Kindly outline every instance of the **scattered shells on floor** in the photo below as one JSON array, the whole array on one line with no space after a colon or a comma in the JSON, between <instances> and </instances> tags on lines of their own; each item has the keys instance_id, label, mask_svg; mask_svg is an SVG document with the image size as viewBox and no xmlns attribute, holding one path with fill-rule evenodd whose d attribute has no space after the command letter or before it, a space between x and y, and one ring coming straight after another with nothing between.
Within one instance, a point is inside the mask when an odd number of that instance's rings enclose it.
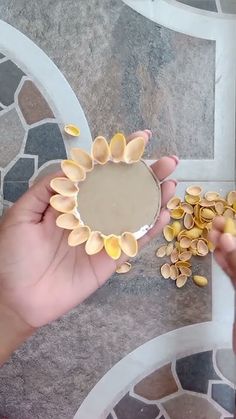
<instances>
[{"instance_id":1,"label":"scattered shells on floor","mask_svg":"<svg viewBox=\"0 0 236 419\"><path fill-rule=\"evenodd\" d=\"M166 225L163 230L163 234L165 238L168 242L171 242L174 238L174 232L173 228L169 225Z\"/></svg>"},{"instance_id":2,"label":"scattered shells on floor","mask_svg":"<svg viewBox=\"0 0 236 419\"><path fill-rule=\"evenodd\" d=\"M167 245L163 245L159 247L156 252L156 256L160 258L162 258L166 256L166 253Z\"/></svg>"},{"instance_id":3,"label":"scattered shells on floor","mask_svg":"<svg viewBox=\"0 0 236 419\"><path fill-rule=\"evenodd\" d=\"M174 237L177 237L181 230L181 223L178 221L174 221L171 225L172 228L174 233Z\"/></svg>"},{"instance_id":4,"label":"scattered shells on floor","mask_svg":"<svg viewBox=\"0 0 236 419\"><path fill-rule=\"evenodd\" d=\"M192 256L192 252L190 251L183 251L183 252L179 254L179 260L182 261L186 261L190 260Z\"/></svg>"},{"instance_id":5,"label":"scattered shells on floor","mask_svg":"<svg viewBox=\"0 0 236 419\"><path fill-rule=\"evenodd\" d=\"M199 227L194 227L191 229L186 231L185 234L188 237L192 239L195 239L200 237L202 233L202 229L197 228Z\"/></svg>"},{"instance_id":6,"label":"scattered shells on floor","mask_svg":"<svg viewBox=\"0 0 236 419\"><path fill-rule=\"evenodd\" d=\"M187 261L177 261L175 264L178 268L183 267L191 267L191 263Z\"/></svg>"},{"instance_id":7,"label":"scattered shells on floor","mask_svg":"<svg viewBox=\"0 0 236 419\"><path fill-rule=\"evenodd\" d=\"M72 160L63 160L61 163L61 168L65 175L73 182L80 182L84 180L86 176L86 173L84 169Z\"/></svg>"},{"instance_id":8,"label":"scattered shells on floor","mask_svg":"<svg viewBox=\"0 0 236 419\"><path fill-rule=\"evenodd\" d=\"M197 275L194 275L193 278L194 283L200 287L203 287L207 285L208 283L208 281L206 277Z\"/></svg>"},{"instance_id":9,"label":"scattered shells on floor","mask_svg":"<svg viewBox=\"0 0 236 419\"><path fill-rule=\"evenodd\" d=\"M217 192L216 192L209 191L204 194L206 195L204 195L207 201L216 201L220 196L221 195Z\"/></svg>"},{"instance_id":10,"label":"scattered shells on floor","mask_svg":"<svg viewBox=\"0 0 236 419\"><path fill-rule=\"evenodd\" d=\"M89 227L85 226L79 226L79 227L74 229L70 234L68 237L68 242L69 246L73 246L71 247L77 246L87 241L90 235L90 231Z\"/></svg>"},{"instance_id":11,"label":"scattered shells on floor","mask_svg":"<svg viewBox=\"0 0 236 419\"><path fill-rule=\"evenodd\" d=\"M110 150L111 156L114 162L119 162L123 160L124 156L125 149L126 145L126 141L125 136L121 133L116 133L112 138L110 142Z\"/></svg>"},{"instance_id":12,"label":"scattered shells on floor","mask_svg":"<svg viewBox=\"0 0 236 419\"><path fill-rule=\"evenodd\" d=\"M66 214L62 214L58 216L56 220L56 224L58 227L70 230L72 230L76 228L80 225L80 221L72 214L68 213Z\"/></svg>"},{"instance_id":13,"label":"scattered shells on floor","mask_svg":"<svg viewBox=\"0 0 236 419\"><path fill-rule=\"evenodd\" d=\"M116 269L116 273L120 274L124 274L130 271L132 266L131 265L129 262L126 262L122 264Z\"/></svg>"},{"instance_id":14,"label":"scattered shells on floor","mask_svg":"<svg viewBox=\"0 0 236 419\"><path fill-rule=\"evenodd\" d=\"M236 236L236 220L234 220L231 218L227 218L225 223L224 232L227 233L232 234L230 235Z\"/></svg>"},{"instance_id":15,"label":"scattered shells on floor","mask_svg":"<svg viewBox=\"0 0 236 419\"><path fill-rule=\"evenodd\" d=\"M178 261L179 257L179 252L177 248L175 248L172 252L170 256L171 262L174 264Z\"/></svg>"},{"instance_id":16,"label":"scattered shells on floor","mask_svg":"<svg viewBox=\"0 0 236 419\"><path fill-rule=\"evenodd\" d=\"M234 218L234 214L235 214L233 209L229 208L226 208L226 209L223 214L224 217L227 218L232 218L232 219Z\"/></svg>"},{"instance_id":17,"label":"scattered shells on floor","mask_svg":"<svg viewBox=\"0 0 236 419\"><path fill-rule=\"evenodd\" d=\"M188 237L185 236L181 237L180 242L179 242L182 249L188 249L190 247L191 243L192 240Z\"/></svg>"},{"instance_id":18,"label":"scattered shells on floor","mask_svg":"<svg viewBox=\"0 0 236 419\"><path fill-rule=\"evenodd\" d=\"M135 138L128 143L125 149L124 155L124 159L126 163L131 163L138 162L141 158L144 152L145 146L145 142L143 137L139 137Z\"/></svg>"},{"instance_id":19,"label":"scattered shells on floor","mask_svg":"<svg viewBox=\"0 0 236 419\"><path fill-rule=\"evenodd\" d=\"M176 281L176 285L178 288L182 288L186 283L188 278L186 275L182 274L181 274L177 277Z\"/></svg>"},{"instance_id":20,"label":"scattered shells on floor","mask_svg":"<svg viewBox=\"0 0 236 419\"><path fill-rule=\"evenodd\" d=\"M80 135L80 131L79 127L75 126L77 125L71 124L67 124L64 126L64 130L66 133L67 134L74 137L78 137Z\"/></svg>"},{"instance_id":21,"label":"scattered shells on floor","mask_svg":"<svg viewBox=\"0 0 236 419\"><path fill-rule=\"evenodd\" d=\"M175 243L171 242L167 245L166 250L166 256L170 256L174 249L174 244Z\"/></svg>"},{"instance_id":22,"label":"scattered shells on floor","mask_svg":"<svg viewBox=\"0 0 236 419\"><path fill-rule=\"evenodd\" d=\"M170 277L170 265L167 263L161 266L161 274L165 279L169 279Z\"/></svg>"},{"instance_id":23,"label":"scattered shells on floor","mask_svg":"<svg viewBox=\"0 0 236 419\"><path fill-rule=\"evenodd\" d=\"M59 194L60 194L66 197L74 196L77 194L78 190L78 189L70 179L64 177L59 177L51 180L50 185L53 190Z\"/></svg>"},{"instance_id":24,"label":"scattered shells on floor","mask_svg":"<svg viewBox=\"0 0 236 419\"><path fill-rule=\"evenodd\" d=\"M203 207L200 211L200 215L201 219L208 221L210 221L215 217L215 213L212 209Z\"/></svg>"},{"instance_id":25,"label":"scattered shells on floor","mask_svg":"<svg viewBox=\"0 0 236 419\"><path fill-rule=\"evenodd\" d=\"M101 136L97 136L93 142L92 147L91 154L94 160L98 163L102 165L106 164L110 157L110 149L108 144L105 138Z\"/></svg>"},{"instance_id":26,"label":"scattered shells on floor","mask_svg":"<svg viewBox=\"0 0 236 419\"><path fill-rule=\"evenodd\" d=\"M230 191L227 196L227 202L231 207L236 201L236 191Z\"/></svg>"},{"instance_id":27,"label":"scattered shells on floor","mask_svg":"<svg viewBox=\"0 0 236 419\"><path fill-rule=\"evenodd\" d=\"M184 210L186 214L193 214L194 210L193 206L190 204L185 202L181 202L181 206Z\"/></svg>"},{"instance_id":28,"label":"scattered shells on floor","mask_svg":"<svg viewBox=\"0 0 236 419\"><path fill-rule=\"evenodd\" d=\"M72 211L75 207L75 201L74 197L65 197L59 194L55 195L53 195L50 200L50 205L56 210L63 213L68 213Z\"/></svg>"},{"instance_id":29,"label":"scattered shells on floor","mask_svg":"<svg viewBox=\"0 0 236 419\"><path fill-rule=\"evenodd\" d=\"M186 213L184 217L183 223L185 228L189 230L194 227L194 220L192 214Z\"/></svg>"},{"instance_id":30,"label":"scattered shells on floor","mask_svg":"<svg viewBox=\"0 0 236 419\"><path fill-rule=\"evenodd\" d=\"M209 251L208 247L204 240L199 239L197 245L197 252L199 256L206 256L209 252Z\"/></svg>"},{"instance_id":31,"label":"scattered shells on floor","mask_svg":"<svg viewBox=\"0 0 236 419\"><path fill-rule=\"evenodd\" d=\"M193 205L197 204L200 200L200 196L193 196L188 194L186 195L185 196L185 201L190 204Z\"/></svg>"},{"instance_id":32,"label":"scattered shells on floor","mask_svg":"<svg viewBox=\"0 0 236 419\"><path fill-rule=\"evenodd\" d=\"M104 245L104 241L100 232L96 231L93 231L90 235L86 243L85 248L87 254L89 255L93 255L98 253L103 249Z\"/></svg>"},{"instance_id":33,"label":"scattered shells on floor","mask_svg":"<svg viewBox=\"0 0 236 419\"><path fill-rule=\"evenodd\" d=\"M81 166L82 166L85 171L90 171L92 170L94 165L92 157L85 151L79 148L72 148L70 151L71 156L72 160L73 160Z\"/></svg>"},{"instance_id":34,"label":"scattered shells on floor","mask_svg":"<svg viewBox=\"0 0 236 419\"><path fill-rule=\"evenodd\" d=\"M202 188L200 186L192 185L194 186L189 186L186 190L187 194L193 196L193 197L198 196L202 193Z\"/></svg>"},{"instance_id":35,"label":"scattered shells on floor","mask_svg":"<svg viewBox=\"0 0 236 419\"><path fill-rule=\"evenodd\" d=\"M182 218L183 218L184 214L184 209L182 207L178 207L170 211L171 217L172 218L178 220Z\"/></svg>"},{"instance_id":36,"label":"scattered shells on floor","mask_svg":"<svg viewBox=\"0 0 236 419\"><path fill-rule=\"evenodd\" d=\"M177 269L176 265L171 265L170 268L170 277L172 280L176 280L178 276L179 272L178 267Z\"/></svg>"},{"instance_id":37,"label":"scattered shells on floor","mask_svg":"<svg viewBox=\"0 0 236 419\"><path fill-rule=\"evenodd\" d=\"M215 210L217 214L218 215L222 215L224 212L224 203L220 201L217 201L215 204Z\"/></svg>"},{"instance_id":38,"label":"scattered shells on floor","mask_svg":"<svg viewBox=\"0 0 236 419\"><path fill-rule=\"evenodd\" d=\"M188 277L190 277L192 274L192 272L190 268L186 266L179 266L180 273Z\"/></svg>"},{"instance_id":39,"label":"scattered shells on floor","mask_svg":"<svg viewBox=\"0 0 236 419\"><path fill-rule=\"evenodd\" d=\"M104 238L104 243L105 249L107 253L112 259L117 260L121 255L121 248L119 242L119 238L116 236L114 235L110 235Z\"/></svg>"},{"instance_id":40,"label":"scattered shells on floor","mask_svg":"<svg viewBox=\"0 0 236 419\"><path fill-rule=\"evenodd\" d=\"M133 234L128 232L124 232L121 236L120 241L120 246L122 250L126 255L130 257L134 257L137 255L138 249L138 244L136 239Z\"/></svg>"},{"instance_id":41,"label":"scattered shells on floor","mask_svg":"<svg viewBox=\"0 0 236 419\"><path fill-rule=\"evenodd\" d=\"M179 206L181 202L180 198L176 197L173 197L167 204L167 208L170 210L172 210L178 207L179 207Z\"/></svg>"}]
</instances>

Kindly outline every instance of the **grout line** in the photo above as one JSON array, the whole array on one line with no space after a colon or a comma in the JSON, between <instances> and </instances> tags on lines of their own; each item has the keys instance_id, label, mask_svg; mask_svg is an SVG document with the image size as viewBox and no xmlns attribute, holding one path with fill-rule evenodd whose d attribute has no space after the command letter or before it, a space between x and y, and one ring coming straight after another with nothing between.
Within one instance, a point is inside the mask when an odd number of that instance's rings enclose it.
<instances>
[{"instance_id":1,"label":"grout line","mask_svg":"<svg viewBox=\"0 0 236 419\"><path fill-rule=\"evenodd\" d=\"M218 11L218 13L223 13L222 10L222 9L221 5L220 0L215 0L217 9Z\"/></svg>"}]
</instances>

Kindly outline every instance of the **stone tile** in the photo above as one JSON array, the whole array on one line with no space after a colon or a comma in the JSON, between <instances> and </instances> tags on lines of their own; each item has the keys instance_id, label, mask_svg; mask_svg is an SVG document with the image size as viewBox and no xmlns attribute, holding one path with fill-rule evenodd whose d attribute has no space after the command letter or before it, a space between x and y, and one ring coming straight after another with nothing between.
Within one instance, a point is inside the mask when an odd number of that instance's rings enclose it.
<instances>
[{"instance_id":1,"label":"stone tile","mask_svg":"<svg viewBox=\"0 0 236 419\"><path fill-rule=\"evenodd\" d=\"M8 165L11 161L20 151L23 140L25 133L20 120L17 113L15 109L13 109L8 112L3 114L0 119L0 167L4 167Z\"/></svg>"},{"instance_id":2,"label":"stone tile","mask_svg":"<svg viewBox=\"0 0 236 419\"><path fill-rule=\"evenodd\" d=\"M35 166L33 158L21 158L17 160L17 161L14 165L7 173L4 178L4 181L27 181L33 176L34 172L34 166Z\"/></svg>"},{"instance_id":3,"label":"stone tile","mask_svg":"<svg viewBox=\"0 0 236 419\"><path fill-rule=\"evenodd\" d=\"M113 417L110 413L106 418L107 419L113 419Z\"/></svg>"},{"instance_id":4,"label":"stone tile","mask_svg":"<svg viewBox=\"0 0 236 419\"><path fill-rule=\"evenodd\" d=\"M134 390L136 394L145 398L149 400L157 400L169 395L179 390L175 381L171 371L171 364L168 364L163 367L155 371L151 374L135 385Z\"/></svg>"},{"instance_id":5,"label":"stone tile","mask_svg":"<svg viewBox=\"0 0 236 419\"><path fill-rule=\"evenodd\" d=\"M46 162L50 160L63 159L67 158L64 142L59 128L57 124L53 123L45 123L45 124L32 128L29 130L26 144L25 149L25 153L30 154L34 154L38 155L38 167L42 166Z\"/></svg>"},{"instance_id":6,"label":"stone tile","mask_svg":"<svg viewBox=\"0 0 236 419\"><path fill-rule=\"evenodd\" d=\"M5 57L1 52L0 55L0 59L1 59Z\"/></svg>"},{"instance_id":7,"label":"stone tile","mask_svg":"<svg viewBox=\"0 0 236 419\"><path fill-rule=\"evenodd\" d=\"M157 406L153 404L146 404L143 402L132 397L128 394L126 394L119 402L115 407L114 410L116 414L118 419L156 419L157 416L159 412L159 410Z\"/></svg>"},{"instance_id":8,"label":"stone tile","mask_svg":"<svg viewBox=\"0 0 236 419\"><path fill-rule=\"evenodd\" d=\"M232 389L229 385L221 383L217 384L212 384L212 398L221 406L230 413L234 414L235 410L235 390Z\"/></svg>"},{"instance_id":9,"label":"stone tile","mask_svg":"<svg viewBox=\"0 0 236 419\"><path fill-rule=\"evenodd\" d=\"M218 349L216 353L216 364L218 368L224 377L232 383L236 385L236 356L233 351L234 350L228 349Z\"/></svg>"},{"instance_id":10,"label":"stone tile","mask_svg":"<svg viewBox=\"0 0 236 419\"><path fill-rule=\"evenodd\" d=\"M26 121L29 125L33 124L46 118L54 118L53 113L45 99L33 82L27 79L24 83L20 91L18 96L18 100L19 106L24 117Z\"/></svg>"},{"instance_id":11,"label":"stone tile","mask_svg":"<svg viewBox=\"0 0 236 419\"><path fill-rule=\"evenodd\" d=\"M207 394L208 386L208 381L212 379L216 380L218 379L220 380L214 369L212 359L212 351L208 351L194 354L176 361L176 371L181 384L183 389Z\"/></svg>"},{"instance_id":12,"label":"stone tile","mask_svg":"<svg viewBox=\"0 0 236 419\"><path fill-rule=\"evenodd\" d=\"M3 195L4 199L11 202L15 202L19 198L28 190L28 182L4 182L3 187Z\"/></svg>"},{"instance_id":13,"label":"stone tile","mask_svg":"<svg viewBox=\"0 0 236 419\"><path fill-rule=\"evenodd\" d=\"M216 5L215 0L177 0L180 2L193 7L204 10L217 12L217 8Z\"/></svg>"},{"instance_id":14,"label":"stone tile","mask_svg":"<svg viewBox=\"0 0 236 419\"><path fill-rule=\"evenodd\" d=\"M207 400L200 397L188 394L183 394L164 403L163 402L163 406L166 411L171 419L188 419L192 418L197 419L221 419L221 413Z\"/></svg>"},{"instance_id":15,"label":"stone tile","mask_svg":"<svg viewBox=\"0 0 236 419\"><path fill-rule=\"evenodd\" d=\"M14 101L14 95L17 88L21 79L24 74L12 61L6 61L2 63L0 63L0 102L5 105L7 106L11 105Z\"/></svg>"},{"instance_id":16,"label":"stone tile","mask_svg":"<svg viewBox=\"0 0 236 419\"><path fill-rule=\"evenodd\" d=\"M0 111L3 110L3 109L0 105Z\"/></svg>"},{"instance_id":17,"label":"stone tile","mask_svg":"<svg viewBox=\"0 0 236 419\"><path fill-rule=\"evenodd\" d=\"M34 183L41 179L49 174L54 173L55 173L61 170L61 167L60 162L54 162L50 164L38 171L38 173L34 180Z\"/></svg>"},{"instance_id":18,"label":"stone tile","mask_svg":"<svg viewBox=\"0 0 236 419\"><path fill-rule=\"evenodd\" d=\"M236 1L234 0L220 0L222 11L225 13L229 13L236 14Z\"/></svg>"}]
</instances>

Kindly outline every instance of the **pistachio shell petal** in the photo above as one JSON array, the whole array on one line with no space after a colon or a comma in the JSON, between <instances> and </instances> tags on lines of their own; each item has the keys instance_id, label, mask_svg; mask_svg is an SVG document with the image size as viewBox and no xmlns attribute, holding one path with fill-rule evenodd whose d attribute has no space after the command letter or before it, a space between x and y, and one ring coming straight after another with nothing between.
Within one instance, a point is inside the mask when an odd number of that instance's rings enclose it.
<instances>
[{"instance_id":1,"label":"pistachio shell petal","mask_svg":"<svg viewBox=\"0 0 236 419\"><path fill-rule=\"evenodd\" d=\"M199 239L193 239L191 242L190 248L193 250L197 250L198 240Z\"/></svg>"},{"instance_id":2,"label":"pistachio shell petal","mask_svg":"<svg viewBox=\"0 0 236 419\"><path fill-rule=\"evenodd\" d=\"M124 232L121 237L120 240L120 246L122 250L126 255L130 257L134 257L137 255L138 249L138 245L137 241L132 233L128 232Z\"/></svg>"},{"instance_id":3,"label":"pistachio shell petal","mask_svg":"<svg viewBox=\"0 0 236 419\"><path fill-rule=\"evenodd\" d=\"M65 213L67 214L62 214L58 216L56 220L56 224L58 227L70 230L72 230L76 228L80 225L80 221L72 214Z\"/></svg>"},{"instance_id":4,"label":"pistachio shell petal","mask_svg":"<svg viewBox=\"0 0 236 419\"><path fill-rule=\"evenodd\" d=\"M193 205L197 204L200 200L201 199L200 196L192 196L188 194L186 195L185 196L185 201L190 204Z\"/></svg>"},{"instance_id":5,"label":"pistachio shell petal","mask_svg":"<svg viewBox=\"0 0 236 419\"><path fill-rule=\"evenodd\" d=\"M72 148L70 152L71 154L72 160L73 160L81 166L86 171L91 171L93 168L93 160L91 156L85 151L79 148Z\"/></svg>"},{"instance_id":6,"label":"pistachio shell petal","mask_svg":"<svg viewBox=\"0 0 236 419\"><path fill-rule=\"evenodd\" d=\"M179 206L181 202L180 198L179 198L175 196L176 197L171 198L167 204L167 208L170 210L172 210L178 207L179 207Z\"/></svg>"},{"instance_id":7,"label":"pistachio shell petal","mask_svg":"<svg viewBox=\"0 0 236 419\"><path fill-rule=\"evenodd\" d=\"M214 219L215 215L215 213L212 209L208 208L201 208L200 213L201 218L208 221L209 219L209 221Z\"/></svg>"},{"instance_id":8,"label":"pistachio shell petal","mask_svg":"<svg viewBox=\"0 0 236 419\"><path fill-rule=\"evenodd\" d=\"M181 274L182 274L188 277L192 275L192 272L190 268L186 266L180 266L179 269Z\"/></svg>"},{"instance_id":9,"label":"pistachio shell petal","mask_svg":"<svg viewBox=\"0 0 236 419\"><path fill-rule=\"evenodd\" d=\"M197 252L199 256L206 256L208 254L209 250L207 244L202 240L198 240L197 247Z\"/></svg>"},{"instance_id":10,"label":"pistachio shell petal","mask_svg":"<svg viewBox=\"0 0 236 419\"><path fill-rule=\"evenodd\" d=\"M118 237L114 235L110 235L104 238L104 243L105 249L107 253L112 259L117 260L121 255L121 250Z\"/></svg>"},{"instance_id":11,"label":"pistachio shell petal","mask_svg":"<svg viewBox=\"0 0 236 419\"><path fill-rule=\"evenodd\" d=\"M166 252L167 246L165 245L163 245L157 249L156 254L157 257L161 258L166 256Z\"/></svg>"},{"instance_id":12,"label":"pistachio shell petal","mask_svg":"<svg viewBox=\"0 0 236 419\"><path fill-rule=\"evenodd\" d=\"M208 283L208 282L207 278L203 276L195 275L194 277L193 275L193 280L195 284L201 287L203 287L207 285Z\"/></svg>"},{"instance_id":13,"label":"pistachio shell petal","mask_svg":"<svg viewBox=\"0 0 236 419\"><path fill-rule=\"evenodd\" d=\"M178 220L179 219L183 218L184 214L184 209L180 207L176 208L170 211L171 218Z\"/></svg>"},{"instance_id":14,"label":"pistachio shell petal","mask_svg":"<svg viewBox=\"0 0 236 419\"><path fill-rule=\"evenodd\" d=\"M168 243L168 244L166 248L166 256L170 256L172 252L174 249L174 244L175 243L172 242Z\"/></svg>"},{"instance_id":15,"label":"pistachio shell petal","mask_svg":"<svg viewBox=\"0 0 236 419\"><path fill-rule=\"evenodd\" d=\"M191 267L191 263L187 261L177 261L175 265L180 269L180 267Z\"/></svg>"},{"instance_id":16,"label":"pistachio shell petal","mask_svg":"<svg viewBox=\"0 0 236 419\"><path fill-rule=\"evenodd\" d=\"M193 206L191 204L184 202L180 204L182 205L181 206L184 210L186 214L193 214L194 210Z\"/></svg>"},{"instance_id":17,"label":"pistachio shell petal","mask_svg":"<svg viewBox=\"0 0 236 419\"><path fill-rule=\"evenodd\" d=\"M191 243L191 239L185 236L183 236L182 238L181 236L180 243L181 248L186 249L190 247Z\"/></svg>"},{"instance_id":18,"label":"pistachio shell petal","mask_svg":"<svg viewBox=\"0 0 236 419\"><path fill-rule=\"evenodd\" d=\"M67 179L69 178L58 177L51 180L50 185L53 190L58 193L66 197L74 196L77 194L78 190L78 189L71 180Z\"/></svg>"},{"instance_id":19,"label":"pistachio shell petal","mask_svg":"<svg viewBox=\"0 0 236 419\"><path fill-rule=\"evenodd\" d=\"M194 227L194 220L192 215L187 213L186 213L184 217L184 219L183 223L185 228L189 230Z\"/></svg>"},{"instance_id":20,"label":"pistachio shell petal","mask_svg":"<svg viewBox=\"0 0 236 419\"><path fill-rule=\"evenodd\" d=\"M193 197L198 196L202 193L202 188L200 186L192 185L194 186L189 186L186 190L187 194L193 196Z\"/></svg>"},{"instance_id":21,"label":"pistachio shell petal","mask_svg":"<svg viewBox=\"0 0 236 419\"><path fill-rule=\"evenodd\" d=\"M112 138L110 144L110 151L112 158L114 162L119 162L123 160L126 146L126 141L125 136L121 133L116 133Z\"/></svg>"},{"instance_id":22,"label":"pistachio shell petal","mask_svg":"<svg viewBox=\"0 0 236 419\"><path fill-rule=\"evenodd\" d=\"M100 164L106 164L110 157L110 149L108 144L105 138L101 136L97 136L93 142L92 146L92 150L91 154L94 160L98 162Z\"/></svg>"},{"instance_id":23,"label":"pistachio shell petal","mask_svg":"<svg viewBox=\"0 0 236 419\"><path fill-rule=\"evenodd\" d=\"M90 230L88 226L80 226L76 228L69 234L68 239L68 245L72 247L77 246L87 241L90 235Z\"/></svg>"},{"instance_id":24,"label":"pistachio shell petal","mask_svg":"<svg viewBox=\"0 0 236 419\"><path fill-rule=\"evenodd\" d=\"M174 221L171 225L172 228L174 233L174 237L177 237L181 230L181 223L178 221Z\"/></svg>"},{"instance_id":25,"label":"pistachio shell petal","mask_svg":"<svg viewBox=\"0 0 236 419\"><path fill-rule=\"evenodd\" d=\"M61 162L61 166L62 170L67 177L73 182L79 182L84 180L86 176L84 169L72 160L64 160Z\"/></svg>"},{"instance_id":26,"label":"pistachio shell petal","mask_svg":"<svg viewBox=\"0 0 236 419\"><path fill-rule=\"evenodd\" d=\"M116 273L120 274L124 274L130 271L132 266L131 265L129 262L126 262L122 264L116 269Z\"/></svg>"},{"instance_id":27,"label":"pistachio shell petal","mask_svg":"<svg viewBox=\"0 0 236 419\"><path fill-rule=\"evenodd\" d=\"M172 280L176 280L179 274L178 268L174 265L171 265L170 268L170 277Z\"/></svg>"},{"instance_id":28,"label":"pistachio shell petal","mask_svg":"<svg viewBox=\"0 0 236 419\"><path fill-rule=\"evenodd\" d=\"M234 218L234 213L233 209L230 208L226 208L226 209L223 214L224 217L227 218Z\"/></svg>"},{"instance_id":29,"label":"pistachio shell petal","mask_svg":"<svg viewBox=\"0 0 236 419\"><path fill-rule=\"evenodd\" d=\"M87 254L89 255L93 255L98 253L103 249L104 245L104 241L102 236L100 232L96 231L93 231L90 235L86 243L85 248Z\"/></svg>"},{"instance_id":30,"label":"pistachio shell petal","mask_svg":"<svg viewBox=\"0 0 236 419\"><path fill-rule=\"evenodd\" d=\"M232 206L236 201L236 191L230 191L227 196L227 203Z\"/></svg>"},{"instance_id":31,"label":"pistachio shell petal","mask_svg":"<svg viewBox=\"0 0 236 419\"><path fill-rule=\"evenodd\" d=\"M161 275L166 279L170 278L170 265L167 263L161 266Z\"/></svg>"},{"instance_id":32,"label":"pistachio shell petal","mask_svg":"<svg viewBox=\"0 0 236 419\"><path fill-rule=\"evenodd\" d=\"M220 196L221 195L217 192L216 192L209 191L205 193L205 197L207 201L213 201L217 200Z\"/></svg>"},{"instance_id":33,"label":"pistachio shell petal","mask_svg":"<svg viewBox=\"0 0 236 419\"><path fill-rule=\"evenodd\" d=\"M170 256L171 261L172 263L176 263L178 261L179 257L179 252L177 248L175 248L172 252Z\"/></svg>"},{"instance_id":34,"label":"pistachio shell petal","mask_svg":"<svg viewBox=\"0 0 236 419\"><path fill-rule=\"evenodd\" d=\"M231 218L227 218L225 223L224 232L227 233L232 234L230 235L236 236L236 221Z\"/></svg>"},{"instance_id":35,"label":"pistachio shell petal","mask_svg":"<svg viewBox=\"0 0 236 419\"><path fill-rule=\"evenodd\" d=\"M80 131L79 127L75 126L77 125L71 124L66 124L64 127L64 131L69 135L74 137L78 137L80 135Z\"/></svg>"},{"instance_id":36,"label":"pistachio shell petal","mask_svg":"<svg viewBox=\"0 0 236 419\"><path fill-rule=\"evenodd\" d=\"M140 160L144 152L145 146L145 142L143 137L139 137L135 138L128 143L125 149L124 155L124 159L126 163L132 163L136 162Z\"/></svg>"},{"instance_id":37,"label":"pistachio shell petal","mask_svg":"<svg viewBox=\"0 0 236 419\"><path fill-rule=\"evenodd\" d=\"M180 274L177 278L176 282L176 286L179 288L181 288L186 284L188 277L186 275Z\"/></svg>"},{"instance_id":38,"label":"pistachio shell petal","mask_svg":"<svg viewBox=\"0 0 236 419\"><path fill-rule=\"evenodd\" d=\"M179 260L183 261L187 261L191 259L192 255L192 252L190 251L186 251L182 252L179 256Z\"/></svg>"},{"instance_id":39,"label":"pistachio shell petal","mask_svg":"<svg viewBox=\"0 0 236 419\"><path fill-rule=\"evenodd\" d=\"M166 225L163 230L163 234L165 238L168 242L172 241L174 238L174 231L172 227L170 225Z\"/></svg>"},{"instance_id":40,"label":"pistachio shell petal","mask_svg":"<svg viewBox=\"0 0 236 419\"><path fill-rule=\"evenodd\" d=\"M215 204L214 201L208 201L208 200L204 198L200 200L199 205L202 207L206 207L206 208L210 207L214 207Z\"/></svg>"},{"instance_id":41,"label":"pistachio shell petal","mask_svg":"<svg viewBox=\"0 0 236 419\"><path fill-rule=\"evenodd\" d=\"M50 205L56 210L63 213L68 213L72 211L74 209L75 205L75 199L72 197L65 197L61 195L57 194L58 195L53 195L50 200Z\"/></svg>"}]
</instances>

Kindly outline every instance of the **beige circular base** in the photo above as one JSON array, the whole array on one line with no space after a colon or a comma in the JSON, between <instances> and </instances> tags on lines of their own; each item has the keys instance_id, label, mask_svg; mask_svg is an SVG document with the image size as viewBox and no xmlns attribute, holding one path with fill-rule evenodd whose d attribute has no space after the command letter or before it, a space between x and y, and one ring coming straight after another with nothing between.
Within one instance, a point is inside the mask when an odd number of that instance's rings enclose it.
<instances>
[{"instance_id":1,"label":"beige circular base","mask_svg":"<svg viewBox=\"0 0 236 419\"><path fill-rule=\"evenodd\" d=\"M144 162L142 161L133 164L117 163L109 162L105 165L95 165L93 171L88 173L85 181L80 183L78 197L78 211L84 224L90 227L92 231L99 231L106 235L112 234L119 235L127 231L133 233L138 232L141 228L153 225L160 211L160 185L154 174Z\"/></svg>"}]
</instances>

